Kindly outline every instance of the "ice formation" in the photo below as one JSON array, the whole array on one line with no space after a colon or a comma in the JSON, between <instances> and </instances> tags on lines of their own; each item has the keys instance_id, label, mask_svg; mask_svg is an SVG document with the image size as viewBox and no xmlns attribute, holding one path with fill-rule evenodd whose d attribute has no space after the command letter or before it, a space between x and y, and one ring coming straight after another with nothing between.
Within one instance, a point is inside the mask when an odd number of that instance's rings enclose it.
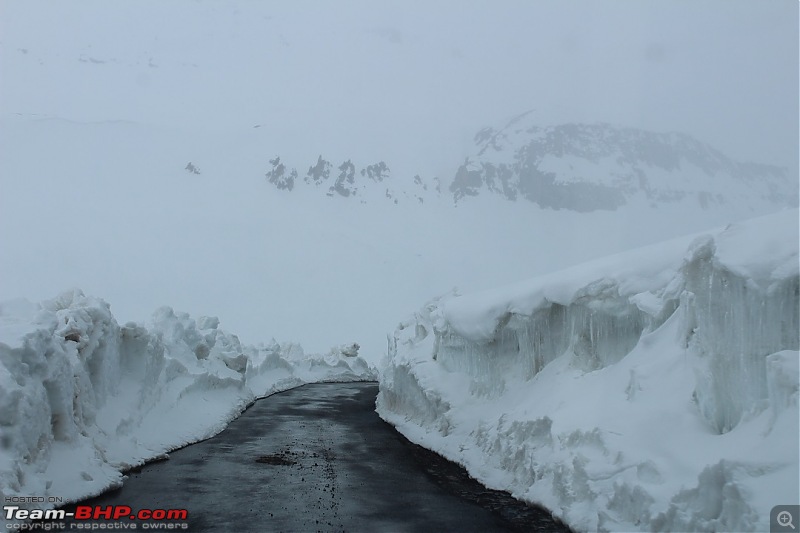
<instances>
[{"instance_id":1,"label":"ice formation","mask_svg":"<svg viewBox=\"0 0 800 533\"><path fill-rule=\"evenodd\" d=\"M381 376L377 412L413 440L465 465L476 478L492 487L510 490L517 497L542 504L576 530L743 531L769 530L769 510L775 505L798 501L798 351L799 339L798 210L794 209L735 224L707 234L677 239L593 262L502 289L465 296L448 295L432 301L394 332Z\"/></svg>"},{"instance_id":2,"label":"ice formation","mask_svg":"<svg viewBox=\"0 0 800 533\"><path fill-rule=\"evenodd\" d=\"M53 497L74 500L94 495L123 482L122 471L187 444L217 434L255 399L309 382L376 380L374 369L358 356L340 356L336 349L326 356L307 356L297 344L244 346L237 337L219 329L219 320L213 317L192 318L166 307L157 310L149 327L134 323L119 326L106 302L74 290L37 305L22 300L0 303L0 497Z\"/></svg>"}]
</instances>

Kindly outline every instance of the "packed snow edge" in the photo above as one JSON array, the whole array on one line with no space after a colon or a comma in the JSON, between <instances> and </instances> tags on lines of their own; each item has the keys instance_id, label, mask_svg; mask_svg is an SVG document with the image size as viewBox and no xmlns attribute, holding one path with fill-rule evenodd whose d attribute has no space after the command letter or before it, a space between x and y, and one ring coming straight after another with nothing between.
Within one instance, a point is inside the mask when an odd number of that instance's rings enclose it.
<instances>
[{"instance_id":1,"label":"packed snow edge","mask_svg":"<svg viewBox=\"0 0 800 533\"><path fill-rule=\"evenodd\" d=\"M463 464L482 482L545 506L571 526L583 530L768 530L770 507L798 499L798 293L798 211L794 209L586 264L503 289L462 297L447 296L431 302L395 331L381 376L378 412L409 438Z\"/></svg>"},{"instance_id":2,"label":"packed snow edge","mask_svg":"<svg viewBox=\"0 0 800 533\"><path fill-rule=\"evenodd\" d=\"M236 336L219 329L219 320L213 317L194 318L166 307L157 310L149 327L134 323L119 326L106 302L74 290L37 305L21 300L0 304L0 490L1 497L52 497L72 501L98 494L124 481L123 471L185 445L215 435L256 399L310 382L377 380L375 369L357 355L357 344L332 349L328 355L308 355L296 344L243 346Z\"/></svg>"}]
</instances>

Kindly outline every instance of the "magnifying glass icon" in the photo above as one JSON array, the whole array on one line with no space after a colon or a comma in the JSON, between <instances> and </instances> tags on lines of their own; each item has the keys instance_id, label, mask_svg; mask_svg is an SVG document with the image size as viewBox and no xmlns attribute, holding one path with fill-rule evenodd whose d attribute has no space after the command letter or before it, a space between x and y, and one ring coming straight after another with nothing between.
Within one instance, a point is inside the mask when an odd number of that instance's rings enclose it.
<instances>
[{"instance_id":1,"label":"magnifying glass icon","mask_svg":"<svg viewBox=\"0 0 800 533\"><path fill-rule=\"evenodd\" d=\"M776 518L779 525L783 527L789 527L793 530L795 530L795 526L793 524L793 518L791 513L787 511L783 511L778 514Z\"/></svg>"}]
</instances>

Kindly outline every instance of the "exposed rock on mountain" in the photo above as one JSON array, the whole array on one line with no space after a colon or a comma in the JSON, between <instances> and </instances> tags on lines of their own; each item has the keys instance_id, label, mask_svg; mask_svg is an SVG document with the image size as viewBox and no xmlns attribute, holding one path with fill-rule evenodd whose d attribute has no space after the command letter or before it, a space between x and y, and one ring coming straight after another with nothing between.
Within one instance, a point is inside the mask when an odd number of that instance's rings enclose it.
<instances>
[{"instance_id":1,"label":"exposed rock on mountain","mask_svg":"<svg viewBox=\"0 0 800 533\"><path fill-rule=\"evenodd\" d=\"M381 161L358 169L350 158L334 169L339 171L334 180L330 183L333 166L330 161L323 159L321 154L314 165L310 166L302 182L305 187L324 191L328 197L359 197L361 202L365 202L369 191L376 190L375 195L385 198L396 204L403 200L413 199L422 204L429 193L437 196L442 192L438 178L433 178L435 185L429 189L427 182L417 174L407 183L400 183L397 190L391 176L391 170L385 162ZM298 173L295 168L288 169L279 156L269 161L272 168L265 173L266 180L280 190L293 190L297 181Z\"/></svg>"},{"instance_id":2,"label":"exposed rock on mountain","mask_svg":"<svg viewBox=\"0 0 800 533\"><path fill-rule=\"evenodd\" d=\"M294 187L295 181L297 177L297 173L295 169L293 169L287 174L285 165L280 161L280 157L277 157L269 161L273 168L268 172L266 174L267 180L281 190L287 190L291 191Z\"/></svg>"},{"instance_id":3,"label":"exposed rock on mountain","mask_svg":"<svg viewBox=\"0 0 800 533\"><path fill-rule=\"evenodd\" d=\"M360 172L362 176L366 176L370 179L375 182L381 182L388 178L389 178L390 172L388 166L382 161L378 163L368 166Z\"/></svg>"},{"instance_id":4,"label":"exposed rock on mountain","mask_svg":"<svg viewBox=\"0 0 800 533\"><path fill-rule=\"evenodd\" d=\"M334 194L338 194L344 197L348 197L352 195L356 195L358 191L355 181L355 167L351 161L347 160L341 164L338 168L340 172L333 186L331 186L327 193L328 196L333 196Z\"/></svg>"},{"instance_id":5,"label":"exposed rock on mountain","mask_svg":"<svg viewBox=\"0 0 800 533\"><path fill-rule=\"evenodd\" d=\"M331 164L327 161L323 160L320 155L316 164L310 167L304 180L308 184L320 185L330 177Z\"/></svg>"}]
</instances>

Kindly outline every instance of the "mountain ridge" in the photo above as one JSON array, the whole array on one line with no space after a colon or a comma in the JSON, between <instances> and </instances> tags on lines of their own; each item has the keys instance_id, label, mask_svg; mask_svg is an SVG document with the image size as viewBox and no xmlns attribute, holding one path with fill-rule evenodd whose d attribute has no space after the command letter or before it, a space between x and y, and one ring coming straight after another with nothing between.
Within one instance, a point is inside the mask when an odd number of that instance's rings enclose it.
<instances>
[{"instance_id":1,"label":"mountain ridge","mask_svg":"<svg viewBox=\"0 0 800 533\"><path fill-rule=\"evenodd\" d=\"M484 127L475 134L473 150L457 168L450 179L425 178L416 173L411 179L394 176L384 160L361 167L348 158L337 166L320 156L302 178L295 167L290 168L277 156L269 161L272 166L264 175L275 188L290 191L296 187L315 187L329 196L354 197L365 203L369 189L380 189L383 197L395 203L409 199L423 203L429 198L450 195L455 204L484 193L498 195L510 201L525 200L547 209L566 209L579 212L618 209L631 202L642 201L654 207L664 203L689 202L702 209L732 205L734 209L754 211L798 205L798 186L790 178L788 169L774 165L736 161L714 147L687 134L675 132L659 133L637 128L615 126L605 122L540 125L531 111L512 118L503 128Z\"/></svg>"}]
</instances>

